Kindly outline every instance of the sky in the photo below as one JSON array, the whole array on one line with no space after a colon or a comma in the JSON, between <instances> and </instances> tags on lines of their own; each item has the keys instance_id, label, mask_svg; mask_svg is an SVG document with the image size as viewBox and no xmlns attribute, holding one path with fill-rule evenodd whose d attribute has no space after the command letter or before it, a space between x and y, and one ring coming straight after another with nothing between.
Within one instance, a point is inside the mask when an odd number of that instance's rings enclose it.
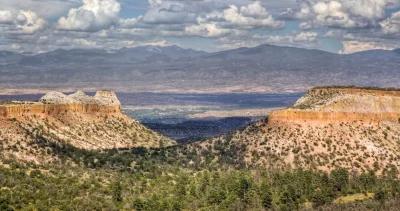
<instances>
[{"instance_id":1,"label":"sky","mask_svg":"<svg viewBox=\"0 0 400 211\"><path fill-rule=\"evenodd\" d=\"M35 53L45 52L57 49L90 48L111 50L144 45L156 45L160 46L173 45L212 52L242 47L251 47L263 44L268 44L318 49L338 53L350 53L373 49L390 49L400 48L400 0L0 0L0 50Z\"/></svg>"}]
</instances>

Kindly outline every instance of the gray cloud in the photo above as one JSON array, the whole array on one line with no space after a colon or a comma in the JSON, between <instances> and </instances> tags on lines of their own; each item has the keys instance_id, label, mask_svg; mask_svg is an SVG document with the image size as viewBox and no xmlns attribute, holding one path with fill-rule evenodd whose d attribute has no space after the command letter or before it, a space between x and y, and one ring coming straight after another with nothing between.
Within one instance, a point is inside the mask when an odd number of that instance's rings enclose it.
<instances>
[{"instance_id":1,"label":"gray cloud","mask_svg":"<svg viewBox=\"0 0 400 211\"><path fill-rule=\"evenodd\" d=\"M393 14L388 18L380 23L381 26L383 31L385 34L389 34L393 35L400 34L400 12L397 12Z\"/></svg>"},{"instance_id":2,"label":"gray cloud","mask_svg":"<svg viewBox=\"0 0 400 211\"><path fill-rule=\"evenodd\" d=\"M57 18L66 13L70 8L75 7L81 4L83 2L80 0L0 0L0 10L8 10L12 11L25 10L33 11L41 17L46 19Z\"/></svg>"}]
</instances>

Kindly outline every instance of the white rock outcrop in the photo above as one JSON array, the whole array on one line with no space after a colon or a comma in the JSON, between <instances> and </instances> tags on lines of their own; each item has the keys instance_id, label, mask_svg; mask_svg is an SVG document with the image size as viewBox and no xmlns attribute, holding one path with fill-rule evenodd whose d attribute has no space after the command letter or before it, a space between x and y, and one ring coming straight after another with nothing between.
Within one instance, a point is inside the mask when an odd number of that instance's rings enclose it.
<instances>
[{"instance_id":1,"label":"white rock outcrop","mask_svg":"<svg viewBox=\"0 0 400 211\"><path fill-rule=\"evenodd\" d=\"M115 92L102 90L103 91L97 91L94 97L94 99L98 101L99 103L103 105L107 105L112 106L119 105L121 104Z\"/></svg>"},{"instance_id":2,"label":"white rock outcrop","mask_svg":"<svg viewBox=\"0 0 400 211\"><path fill-rule=\"evenodd\" d=\"M80 90L72 94L68 95L68 97L76 102L82 103L85 104L96 104L98 103L93 97L88 95L84 92Z\"/></svg>"},{"instance_id":3,"label":"white rock outcrop","mask_svg":"<svg viewBox=\"0 0 400 211\"><path fill-rule=\"evenodd\" d=\"M120 105L120 101L118 100L117 96L114 92L110 91L97 91L95 95L96 96L90 96L85 93L82 91L78 91L74 93L69 95L66 95L60 92L50 92L43 96L39 101L39 102L46 104L71 104L75 103L88 104L96 104L110 106L118 106Z\"/></svg>"},{"instance_id":4,"label":"white rock outcrop","mask_svg":"<svg viewBox=\"0 0 400 211\"><path fill-rule=\"evenodd\" d=\"M70 104L76 102L76 101L63 93L59 92L51 91L53 92L49 92L46 94L41 98L40 98L39 102L46 104Z\"/></svg>"}]
</instances>

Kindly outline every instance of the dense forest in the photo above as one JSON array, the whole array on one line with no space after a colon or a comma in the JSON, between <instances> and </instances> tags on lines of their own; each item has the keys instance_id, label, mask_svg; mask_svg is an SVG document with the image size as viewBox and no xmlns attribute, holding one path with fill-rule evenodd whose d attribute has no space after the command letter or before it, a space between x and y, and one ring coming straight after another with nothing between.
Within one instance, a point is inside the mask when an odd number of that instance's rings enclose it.
<instances>
[{"instance_id":1,"label":"dense forest","mask_svg":"<svg viewBox=\"0 0 400 211\"><path fill-rule=\"evenodd\" d=\"M206 159L201 162L193 161L190 156L193 152L186 154L187 160L174 148L151 150L140 148L132 150L86 151L65 146L60 148L54 147L53 153L58 153L62 160L58 163L42 165L25 164L4 160L0 166L0 210L137 210L296 210L303 209L340 210L369 209L396 210L400 202L400 183L397 179L398 172L393 168L378 176L372 171L360 174L343 169L336 169L329 174L321 172L298 169L280 171L250 168L226 162L215 163L212 159Z\"/></svg>"}]
</instances>

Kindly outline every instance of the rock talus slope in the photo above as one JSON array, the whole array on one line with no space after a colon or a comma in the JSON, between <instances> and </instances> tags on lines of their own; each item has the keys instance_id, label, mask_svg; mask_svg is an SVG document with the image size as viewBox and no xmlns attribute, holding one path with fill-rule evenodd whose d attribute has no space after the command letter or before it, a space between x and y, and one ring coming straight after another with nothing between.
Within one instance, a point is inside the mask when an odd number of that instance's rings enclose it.
<instances>
[{"instance_id":1,"label":"rock talus slope","mask_svg":"<svg viewBox=\"0 0 400 211\"><path fill-rule=\"evenodd\" d=\"M56 146L61 148L65 145L71 146L79 149L92 150L119 148L146 147L159 147L173 145L175 142L155 132L148 129L136 121L128 117L121 112L120 103L115 93L107 91L98 91L95 96L89 96L79 91L70 95L66 95L62 93L54 92L49 93L42 97L39 102L15 102L0 104L0 149L2 158L15 158L22 161L30 161L39 163L57 160L52 148Z\"/></svg>"}]
</instances>

